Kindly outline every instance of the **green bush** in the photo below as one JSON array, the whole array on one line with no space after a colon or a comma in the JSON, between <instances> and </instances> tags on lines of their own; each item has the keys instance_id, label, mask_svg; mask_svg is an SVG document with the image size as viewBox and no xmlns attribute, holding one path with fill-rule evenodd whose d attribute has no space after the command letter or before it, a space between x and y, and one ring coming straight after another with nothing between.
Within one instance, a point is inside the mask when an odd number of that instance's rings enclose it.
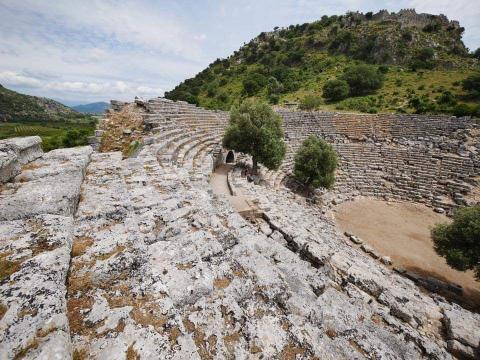
<instances>
[{"instance_id":1,"label":"green bush","mask_svg":"<svg viewBox=\"0 0 480 360\"><path fill-rule=\"evenodd\" d=\"M239 107L233 107L230 113L230 119L223 140L223 146L229 149L235 150L252 156L253 164L253 172L257 173L258 162L270 169L277 169L280 165L286 153L286 145L283 138L282 121L280 116L274 112L268 104L250 99L243 102Z\"/></svg>"},{"instance_id":2,"label":"green bush","mask_svg":"<svg viewBox=\"0 0 480 360\"><path fill-rule=\"evenodd\" d=\"M462 81L462 88L469 93L469 95L476 98L480 97L480 73L476 73L468 77Z\"/></svg>"},{"instance_id":3,"label":"green bush","mask_svg":"<svg viewBox=\"0 0 480 360\"><path fill-rule=\"evenodd\" d=\"M474 270L476 279L480 281L480 205L462 208L456 211L454 215L452 224L441 224L437 225L432 229L431 234L436 252L441 256L445 258L447 262L451 267L461 271Z\"/></svg>"},{"instance_id":4,"label":"green bush","mask_svg":"<svg viewBox=\"0 0 480 360\"><path fill-rule=\"evenodd\" d=\"M446 90L437 98L437 102L440 104L451 105L455 105L456 103L456 99L455 97L450 91Z\"/></svg>"},{"instance_id":5,"label":"green bush","mask_svg":"<svg viewBox=\"0 0 480 360\"><path fill-rule=\"evenodd\" d=\"M381 106L380 100L373 96L367 96L365 97L361 97L349 98L344 100L337 104L336 108L339 110L352 110L367 113L374 113L378 112L377 107Z\"/></svg>"},{"instance_id":6,"label":"green bush","mask_svg":"<svg viewBox=\"0 0 480 360\"><path fill-rule=\"evenodd\" d=\"M335 179L335 172L338 162L337 156L332 146L323 140L311 134L302 144L295 154L294 172L293 173L295 178L309 188L316 188L320 187L329 188L333 186Z\"/></svg>"},{"instance_id":7,"label":"green bush","mask_svg":"<svg viewBox=\"0 0 480 360\"><path fill-rule=\"evenodd\" d=\"M409 101L408 105L413 108L415 113L419 114L430 113L435 112L436 108L435 103L431 102L428 98L423 98L416 96L412 96Z\"/></svg>"},{"instance_id":8,"label":"green bush","mask_svg":"<svg viewBox=\"0 0 480 360\"><path fill-rule=\"evenodd\" d=\"M302 110L313 110L317 108L318 108L321 103L321 98L315 95L311 94L304 96L304 98L300 100L299 108Z\"/></svg>"},{"instance_id":9,"label":"green bush","mask_svg":"<svg viewBox=\"0 0 480 360\"><path fill-rule=\"evenodd\" d=\"M410 64L410 68L415 71L418 69L431 69L435 67L435 63L434 60L435 53L433 49L428 47L427 48L423 48L418 51L412 59Z\"/></svg>"},{"instance_id":10,"label":"green bush","mask_svg":"<svg viewBox=\"0 0 480 360\"><path fill-rule=\"evenodd\" d=\"M266 85L266 81L265 77L261 74L257 73L251 73L244 79L242 83L245 95L252 96L256 94Z\"/></svg>"},{"instance_id":11,"label":"green bush","mask_svg":"<svg viewBox=\"0 0 480 360\"><path fill-rule=\"evenodd\" d=\"M468 104L462 103L453 107L452 111L453 115L457 116L458 117L469 116L473 116L480 117L480 106L469 106Z\"/></svg>"},{"instance_id":12,"label":"green bush","mask_svg":"<svg viewBox=\"0 0 480 360\"><path fill-rule=\"evenodd\" d=\"M347 82L343 80L328 80L323 87L323 97L328 100L333 101L338 101L347 98L350 92L350 88Z\"/></svg>"},{"instance_id":13,"label":"green bush","mask_svg":"<svg viewBox=\"0 0 480 360\"><path fill-rule=\"evenodd\" d=\"M384 77L382 73L374 66L365 64L360 64L348 67L343 74L340 79L346 81L350 87L350 96L356 96L369 94L382 87L384 82Z\"/></svg>"}]
</instances>

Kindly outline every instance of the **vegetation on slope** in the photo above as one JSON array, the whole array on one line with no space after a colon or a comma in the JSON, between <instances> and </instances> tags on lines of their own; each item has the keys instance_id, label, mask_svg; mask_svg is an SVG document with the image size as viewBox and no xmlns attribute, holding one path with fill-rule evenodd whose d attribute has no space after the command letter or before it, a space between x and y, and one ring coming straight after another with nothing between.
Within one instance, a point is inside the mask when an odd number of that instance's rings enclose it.
<instances>
[{"instance_id":1,"label":"vegetation on slope","mask_svg":"<svg viewBox=\"0 0 480 360\"><path fill-rule=\"evenodd\" d=\"M62 147L70 147L88 144L88 136L92 136L97 122L94 118L79 113L55 101L50 99L26 95L7 89L0 85L0 139L14 137L39 135L42 139L42 148L46 151Z\"/></svg>"},{"instance_id":2,"label":"vegetation on slope","mask_svg":"<svg viewBox=\"0 0 480 360\"><path fill-rule=\"evenodd\" d=\"M380 12L376 14L347 13L341 16L324 16L318 21L279 29L261 34L226 59L218 59L193 78L186 80L165 95L168 99L188 101L207 108L228 110L232 105L237 105L245 98L252 97L268 100L271 104L300 103L305 108L316 108L360 111L365 112L413 112L478 114L479 108L479 98L463 87L461 81L480 72L477 52L469 54L461 39L463 29L456 21L450 21L442 15L417 14L410 9L396 13ZM330 93L324 91L326 84L333 80L344 81L351 66L369 64L364 69L369 72L374 71L383 74L380 86L365 92L346 90L343 82Z\"/></svg>"}]
</instances>

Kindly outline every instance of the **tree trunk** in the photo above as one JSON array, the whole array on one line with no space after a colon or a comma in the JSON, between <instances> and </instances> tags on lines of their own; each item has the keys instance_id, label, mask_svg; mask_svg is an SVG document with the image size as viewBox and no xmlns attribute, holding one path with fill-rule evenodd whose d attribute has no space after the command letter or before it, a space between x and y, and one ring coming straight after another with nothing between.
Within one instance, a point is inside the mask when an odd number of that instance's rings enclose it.
<instances>
[{"instance_id":1,"label":"tree trunk","mask_svg":"<svg viewBox=\"0 0 480 360\"><path fill-rule=\"evenodd\" d=\"M252 157L253 165L252 171L253 175L257 175L258 171L258 163L256 157Z\"/></svg>"}]
</instances>

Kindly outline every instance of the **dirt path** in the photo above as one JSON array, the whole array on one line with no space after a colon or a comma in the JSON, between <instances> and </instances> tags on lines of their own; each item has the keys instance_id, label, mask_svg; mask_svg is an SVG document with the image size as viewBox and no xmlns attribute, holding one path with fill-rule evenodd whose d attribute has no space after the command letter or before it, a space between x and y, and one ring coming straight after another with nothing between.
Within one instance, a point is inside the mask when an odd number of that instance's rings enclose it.
<instances>
[{"instance_id":1,"label":"dirt path","mask_svg":"<svg viewBox=\"0 0 480 360\"><path fill-rule=\"evenodd\" d=\"M215 194L223 195L227 197L233 208L238 212L250 211L252 209L243 195L232 196L229 189L227 181L227 175L230 170L232 166L225 164L220 166L213 172L211 176L210 183Z\"/></svg>"},{"instance_id":2,"label":"dirt path","mask_svg":"<svg viewBox=\"0 0 480 360\"><path fill-rule=\"evenodd\" d=\"M449 267L444 260L435 253L430 235L430 229L437 223L452 221L445 216L436 213L431 209L422 205L409 203L389 203L382 201L370 199L359 199L352 202L346 202L339 205L335 216L337 225L342 231L348 231L360 237L377 250L380 254L390 256L396 265L400 265L410 270L430 275L440 279L459 284L464 288L466 297L474 298L480 301L480 283L475 281L472 271L463 272L457 271Z\"/></svg>"}]
</instances>

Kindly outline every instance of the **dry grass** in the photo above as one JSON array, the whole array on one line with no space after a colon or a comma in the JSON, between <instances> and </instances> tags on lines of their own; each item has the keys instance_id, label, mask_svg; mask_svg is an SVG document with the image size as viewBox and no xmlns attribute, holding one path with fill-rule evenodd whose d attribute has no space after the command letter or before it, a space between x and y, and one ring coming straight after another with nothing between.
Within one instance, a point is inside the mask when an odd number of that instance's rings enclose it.
<instances>
[{"instance_id":1,"label":"dry grass","mask_svg":"<svg viewBox=\"0 0 480 360\"><path fill-rule=\"evenodd\" d=\"M330 338L334 338L337 337L338 334L337 333L334 329L330 329L330 328L326 330L327 337L328 335Z\"/></svg>"},{"instance_id":2,"label":"dry grass","mask_svg":"<svg viewBox=\"0 0 480 360\"><path fill-rule=\"evenodd\" d=\"M184 270L191 269L193 266L193 264L189 263L181 264L183 263L177 263L176 266L178 270Z\"/></svg>"},{"instance_id":3,"label":"dry grass","mask_svg":"<svg viewBox=\"0 0 480 360\"><path fill-rule=\"evenodd\" d=\"M31 350L35 350L40 345L41 339L46 337L57 329L53 327L50 328L46 330L39 330L33 339L23 348L19 350L14 357L13 360L19 360L24 358Z\"/></svg>"},{"instance_id":4,"label":"dry grass","mask_svg":"<svg viewBox=\"0 0 480 360\"><path fill-rule=\"evenodd\" d=\"M292 343L289 343L289 344L285 346L280 355L279 359L284 360L295 360L297 357L297 355L300 355L300 359L307 351L305 348L298 346Z\"/></svg>"},{"instance_id":5,"label":"dry grass","mask_svg":"<svg viewBox=\"0 0 480 360\"><path fill-rule=\"evenodd\" d=\"M118 112L112 112L108 114L106 119L103 121L102 130L105 131L101 139L100 152L121 151L125 155L127 154L130 144L134 141L140 141L142 136L133 135L134 131L143 131L143 119L141 113L138 108L135 107L135 104L129 104L120 111ZM133 133L129 135L124 134L124 130L129 130Z\"/></svg>"},{"instance_id":6,"label":"dry grass","mask_svg":"<svg viewBox=\"0 0 480 360\"><path fill-rule=\"evenodd\" d=\"M22 166L22 171L31 170L33 170L41 168L47 166L47 164L45 163L31 162Z\"/></svg>"},{"instance_id":7,"label":"dry grass","mask_svg":"<svg viewBox=\"0 0 480 360\"><path fill-rule=\"evenodd\" d=\"M73 298L67 299L67 315L69 322L70 330L71 334L81 334L85 333L87 329L84 323L84 319L81 311L87 309L91 309L95 300L91 297L82 297L78 299Z\"/></svg>"},{"instance_id":8,"label":"dry grass","mask_svg":"<svg viewBox=\"0 0 480 360\"><path fill-rule=\"evenodd\" d=\"M83 360L87 359L88 356L87 351L86 349L75 349L73 353L73 355L72 359L75 360Z\"/></svg>"},{"instance_id":9,"label":"dry grass","mask_svg":"<svg viewBox=\"0 0 480 360\"><path fill-rule=\"evenodd\" d=\"M117 255L118 254L124 251L126 247L122 245L117 245L113 250L108 253L99 255L98 254L95 258L99 260L105 260Z\"/></svg>"},{"instance_id":10,"label":"dry grass","mask_svg":"<svg viewBox=\"0 0 480 360\"><path fill-rule=\"evenodd\" d=\"M250 353L252 354L256 354L262 352L263 352L262 348L261 348L255 344L250 347Z\"/></svg>"},{"instance_id":11,"label":"dry grass","mask_svg":"<svg viewBox=\"0 0 480 360\"><path fill-rule=\"evenodd\" d=\"M7 257L13 253L9 251L9 252L0 253L0 281L2 281L20 269L21 261L11 261L6 259L6 256Z\"/></svg>"},{"instance_id":12,"label":"dry grass","mask_svg":"<svg viewBox=\"0 0 480 360\"><path fill-rule=\"evenodd\" d=\"M219 278L215 279L213 283L214 287L220 289L224 289L228 287L231 282L231 280L225 277L226 278Z\"/></svg>"},{"instance_id":13,"label":"dry grass","mask_svg":"<svg viewBox=\"0 0 480 360\"><path fill-rule=\"evenodd\" d=\"M134 341L127 349L126 355L126 359L129 360L140 360L140 356L137 352L133 347L135 343Z\"/></svg>"},{"instance_id":14,"label":"dry grass","mask_svg":"<svg viewBox=\"0 0 480 360\"><path fill-rule=\"evenodd\" d=\"M74 240L72 247L71 256L73 257L77 257L83 255L86 251L93 243L94 242L92 238L83 236L84 237L79 237Z\"/></svg>"},{"instance_id":15,"label":"dry grass","mask_svg":"<svg viewBox=\"0 0 480 360\"><path fill-rule=\"evenodd\" d=\"M8 307L1 303L0 304L0 320L1 320L7 311L8 309Z\"/></svg>"}]
</instances>

